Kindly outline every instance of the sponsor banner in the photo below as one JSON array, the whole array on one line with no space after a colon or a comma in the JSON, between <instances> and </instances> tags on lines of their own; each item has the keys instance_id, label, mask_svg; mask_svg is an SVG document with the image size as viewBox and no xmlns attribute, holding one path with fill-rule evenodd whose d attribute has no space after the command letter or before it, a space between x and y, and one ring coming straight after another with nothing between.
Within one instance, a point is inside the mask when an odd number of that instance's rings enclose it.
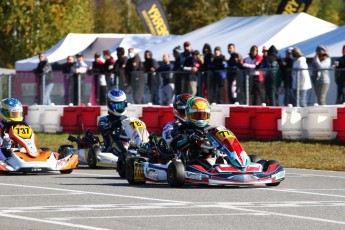
<instances>
[{"instance_id":1,"label":"sponsor banner","mask_svg":"<svg viewBox=\"0 0 345 230\"><path fill-rule=\"evenodd\" d=\"M308 8L312 1L313 0L281 0L280 4L278 6L276 14L288 14L300 12L306 12Z\"/></svg>"},{"instance_id":2,"label":"sponsor banner","mask_svg":"<svg viewBox=\"0 0 345 230\"><path fill-rule=\"evenodd\" d=\"M155 0L140 0L136 5L136 9L145 26L146 30L153 35L169 35L170 33L168 22L163 9L159 1Z\"/></svg>"}]
</instances>

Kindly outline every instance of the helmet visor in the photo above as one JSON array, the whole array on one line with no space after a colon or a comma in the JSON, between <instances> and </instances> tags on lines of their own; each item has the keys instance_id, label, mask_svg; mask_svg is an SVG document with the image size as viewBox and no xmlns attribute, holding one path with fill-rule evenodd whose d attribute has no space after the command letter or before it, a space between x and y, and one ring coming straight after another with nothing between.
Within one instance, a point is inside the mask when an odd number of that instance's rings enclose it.
<instances>
[{"instance_id":1,"label":"helmet visor","mask_svg":"<svg viewBox=\"0 0 345 230\"><path fill-rule=\"evenodd\" d=\"M109 109L111 109L113 111L123 111L127 106L127 101L122 101L124 102L109 102L108 105Z\"/></svg>"},{"instance_id":2,"label":"helmet visor","mask_svg":"<svg viewBox=\"0 0 345 230\"><path fill-rule=\"evenodd\" d=\"M3 109L2 111L5 116L5 117L10 118L21 118L22 116L22 112L20 111L11 112L7 110L5 110Z\"/></svg>"},{"instance_id":3,"label":"helmet visor","mask_svg":"<svg viewBox=\"0 0 345 230\"><path fill-rule=\"evenodd\" d=\"M210 118L210 114L209 112L201 111L199 112L194 112L190 113L190 119L195 120L208 120Z\"/></svg>"}]
</instances>

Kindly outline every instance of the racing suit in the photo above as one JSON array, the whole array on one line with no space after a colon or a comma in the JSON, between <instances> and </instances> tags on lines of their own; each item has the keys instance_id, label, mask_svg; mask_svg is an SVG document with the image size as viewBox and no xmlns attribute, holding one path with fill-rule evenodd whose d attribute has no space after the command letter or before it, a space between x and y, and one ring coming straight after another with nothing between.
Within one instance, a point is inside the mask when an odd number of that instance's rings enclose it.
<instances>
[{"instance_id":1,"label":"racing suit","mask_svg":"<svg viewBox=\"0 0 345 230\"><path fill-rule=\"evenodd\" d=\"M202 129L196 128L192 126L185 122L179 121L174 124L174 129L170 132L173 139L171 143L171 147L174 152L180 152L184 154L185 161L195 163L201 165L206 169L208 169L215 164L215 154L211 151L205 151L200 147L199 140L206 138L206 132L203 130L208 129L209 125Z\"/></svg>"},{"instance_id":2,"label":"racing suit","mask_svg":"<svg viewBox=\"0 0 345 230\"><path fill-rule=\"evenodd\" d=\"M120 136L120 135L124 135L125 137L125 133L121 121L127 118L128 117L124 115L120 116L118 116L111 114L107 115L100 118L98 124L98 128L101 133L103 137L105 147L105 151L109 151L115 153L113 154L118 155L127 151L127 149L124 143L128 143L128 139L126 139Z\"/></svg>"},{"instance_id":3,"label":"racing suit","mask_svg":"<svg viewBox=\"0 0 345 230\"><path fill-rule=\"evenodd\" d=\"M0 122L0 160L4 160L10 157L11 157L11 153L12 141L9 136L8 131L11 125L21 124L26 125L28 125L24 122L14 122L6 123Z\"/></svg>"}]
</instances>

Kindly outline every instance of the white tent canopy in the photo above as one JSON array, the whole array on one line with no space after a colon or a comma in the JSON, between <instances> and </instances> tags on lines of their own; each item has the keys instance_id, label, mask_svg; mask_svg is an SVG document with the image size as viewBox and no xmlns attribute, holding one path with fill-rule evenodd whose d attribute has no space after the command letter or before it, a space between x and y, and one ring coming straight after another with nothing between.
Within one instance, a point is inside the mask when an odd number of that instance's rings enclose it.
<instances>
[{"instance_id":1,"label":"white tent canopy","mask_svg":"<svg viewBox=\"0 0 345 230\"><path fill-rule=\"evenodd\" d=\"M343 26L329 32L310 39L306 40L302 42L291 45L292 47L296 47L300 48L303 54L307 57L314 57L316 48L319 45L326 45L328 49L328 51L331 57L338 57L342 56L342 48L345 44L345 26ZM286 49L282 49L281 53Z\"/></svg>"},{"instance_id":2,"label":"white tent canopy","mask_svg":"<svg viewBox=\"0 0 345 230\"><path fill-rule=\"evenodd\" d=\"M165 53L171 54L174 47L180 45L183 49L183 43L187 41L191 42L193 49L201 51L205 43L209 43L213 50L216 46L220 46L223 54L227 54L227 45L233 42L236 46L236 51L246 57L249 50L252 45L257 45L261 51L262 46L268 47L274 45L279 49L305 40L336 29L336 25L309 15L305 13L299 13L297 14L263 16L241 17L229 17L181 36L171 41L156 45L150 49L155 57L161 57Z\"/></svg>"},{"instance_id":3,"label":"white tent canopy","mask_svg":"<svg viewBox=\"0 0 345 230\"><path fill-rule=\"evenodd\" d=\"M60 62L61 63L66 61L67 56L71 55L75 55L79 53L84 54L85 60L89 63L93 61L93 51L101 52L106 49L109 49L115 56L117 47L121 46L126 49L133 47L138 52L163 42L169 41L177 37L176 35L160 36L154 36L150 34L85 34L69 33L68 35L51 48L45 52L50 63ZM38 61L38 55L26 59L17 61L15 64L16 71L30 71L37 67Z\"/></svg>"}]
</instances>

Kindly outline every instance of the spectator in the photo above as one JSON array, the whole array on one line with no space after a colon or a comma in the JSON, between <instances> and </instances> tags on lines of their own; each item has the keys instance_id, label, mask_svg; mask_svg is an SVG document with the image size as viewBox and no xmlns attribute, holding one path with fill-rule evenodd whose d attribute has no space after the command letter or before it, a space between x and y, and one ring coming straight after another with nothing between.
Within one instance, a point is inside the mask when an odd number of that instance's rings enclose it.
<instances>
[{"instance_id":1,"label":"spectator","mask_svg":"<svg viewBox=\"0 0 345 230\"><path fill-rule=\"evenodd\" d=\"M326 98L330 85L329 69L331 68L331 61L328 52L327 47L323 45L321 45L316 48L316 54L313 60L312 66L313 68L313 73L312 78L317 99L318 104L321 105L326 105Z\"/></svg>"},{"instance_id":2,"label":"spectator","mask_svg":"<svg viewBox=\"0 0 345 230\"><path fill-rule=\"evenodd\" d=\"M106 78L107 84L107 91L109 91L116 88L116 84L114 75L114 71L115 61L112 55L111 54L110 50L104 50L103 53L105 61L104 66L104 73Z\"/></svg>"},{"instance_id":3,"label":"spectator","mask_svg":"<svg viewBox=\"0 0 345 230\"><path fill-rule=\"evenodd\" d=\"M241 76L241 72L238 71L243 68L242 63L242 57L238 52L237 54L235 44L231 43L229 44L228 45L228 52L230 56L227 63L228 63L228 72L227 76L228 90L228 96L230 103L233 103L238 102L241 104L245 103L244 102L245 95L244 94L244 85L245 85L242 77Z\"/></svg>"},{"instance_id":4,"label":"spectator","mask_svg":"<svg viewBox=\"0 0 345 230\"><path fill-rule=\"evenodd\" d=\"M101 57L101 54L97 52L94 56L94 60L92 64L91 70L94 76L94 81L93 86L94 84L93 91L93 95L95 96L97 104L104 105L106 105L106 92L107 94L106 87L106 82L104 72L104 62Z\"/></svg>"},{"instance_id":5,"label":"spectator","mask_svg":"<svg viewBox=\"0 0 345 230\"><path fill-rule=\"evenodd\" d=\"M343 56L335 61L334 65L336 69L335 75L335 79L337 86L337 95L336 104L341 104L345 102L345 44L342 49L342 54Z\"/></svg>"},{"instance_id":6,"label":"spectator","mask_svg":"<svg viewBox=\"0 0 345 230\"><path fill-rule=\"evenodd\" d=\"M173 73L172 72L173 68L173 64L170 63L170 57L168 54L164 54L163 57L163 64L158 67L157 72L162 80L161 97L161 104L164 105L168 105L172 104L174 93Z\"/></svg>"},{"instance_id":7,"label":"spectator","mask_svg":"<svg viewBox=\"0 0 345 230\"><path fill-rule=\"evenodd\" d=\"M294 59L293 63L292 76L292 86L298 101L297 102L295 105L303 107L307 107L307 96L308 92L312 87L307 63L305 57L303 57L303 54L299 48L293 48L292 51L292 55Z\"/></svg>"},{"instance_id":8,"label":"spectator","mask_svg":"<svg viewBox=\"0 0 345 230\"><path fill-rule=\"evenodd\" d=\"M213 80L214 82L212 69L213 55L212 50L210 44L206 43L205 43L203 47L202 54L203 52L204 61L201 67L201 75L202 73L200 88L199 86L200 91L199 95L204 97L208 99L209 102L211 98L215 97L212 95L215 93L212 88ZM206 95L203 94L202 90L204 85L206 89Z\"/></svg>"},{"instance_id":9,"label":"spectator","mask_svg":"<svg viewBox=\"0 0 345 230\"><path fill-rule=\"evenodd\" d=\"M184 52L181 53L180 58L180 62L183 69L186 67L189 68L193 65L191 61L192 59L192 47L190 42L189 41L185 41L187 42L184 42ZM182 79L182 93L187 93L192 94L192 89L191 84L194 84L196 81L195 77L196 75L189 71L188 71L181 75ZM188 62L190 63L187 63L187 59L191 59ZM194 83L190 82L193 81Z\"/></svg>"},{"instance_id":10,"label":"spectator","mask_svg":"<svg viewBox=\"0 0 345 230\"><path fill-rule=\"evenodd\" d=\"M130 83L130 85L133 95L133 99L135 104L143 104L144 102L144 95L145 79L143 69L143 65L140 58L138 54L136 54L133 48L129 48L128 51L128 56L129 58L126 64L125 71L128 79Z\"/></svg>"},{"instance_id":11,"label":"spectator","mask_svg":"<svg viewBox=\"0 0 345 230\"><path fill-rule=\"evenodd\" d=\"M224 93L222 89L224 85L226 77L226 72L225 70L227 67L225 56L222 54L221 49L218 45L214 50L214 56L212 64L212 68L214 71L213 76L213 80L211 85L212 97L209 98L210 103L215 103L219 104L223 103L221 96Z\"/></svg>"},{"instance_id":12,"label":"spectator","mask_svg":"<svg viewBox=\"0 0 345 230\"><path fill-rule=\"evenodd\" d=\"M177 95L182 94L183 90L183 75L182 71L183 66L181 64L181 51L182 51L180 46L178 46L173 49L173 55L175 60L173 69L174 73L174 77L175 95Z\"/></svg>"},{"instance_id":13,"label":"spectator","mask_svg":"<svg viewBox=\"0 0 345 230\"><path fill-rule=\"evenodd\" d=\"M202 63L202 59L199 57L200 53L198 50L192 52L192 56L188 57L184 63L184 65L183 70L187 72L188 72L188 77L185 82L189 84L186 84L186 86L190 86L184 90L188 91L187 92L193 96L197 95L197 90L199 78L199 73L198 71L201 67Z\"/></svg>"},{"instance_id":14,"label":"spectator","mask_svg":"<svg viewBox=\"0 0 345 230\"><path fill-rule=\"evenodd\" d=\"M84 58L82 54L78 54L76 55L77 59L77 62L75 66L73 78L73 104L76 105L80 105L80 104L82 101L82 92L85 92L84 87L84 81L86 74L88 70L88 67L84 60ZM80 84L79 82L80 80Z\"/></svg>"},{"instance_id":15,"label":"spectator","mask_svg":"<svg viewBox=\"0 0 345 230\"><path fill-rule=\"evenodd\" d=\"M115 75L115 79L117 79L119 89L123 91L126 91L127 88L129 84L128 85L128 80L126 79L125 70L126 63L128 59L125 55L125 51L123 47L119 47L116 49L117 53L117 60L115 64L114 71Z\"/></svg>"},{"instance_id":16,"label":"spectator","mask_svg":"<svg viewBox=\"0 0 345 230\"><path fill-rule=\"evenodd\" d=\"M259 105L265 101L264 82L262 71L258 71L259 66L262 60L262 55L261 57L258 53L258 47L254 45L250 49L249 56L244 59L243 62L243 68L248 70L245 73L248 78L249 82L249 105Z\"/></svg>"},{"instance_id":17,"label":"spectator","mask_svg":"<svg viewBox=\"0 0 345 230\"><path fill-rule=\"evenodd\" d=\"M268 54L268 50L266 46L263 46L262 53L263 58L267 56Z\"/></svg>"},{"instance_id":18,"label":"spectator","mask_svg":"<svg viewBox=\"0 0 345 230\"><path fill-rule=\"evenodd\" d=\"M293 62L293 58L292 60L291 53L293 48L291 47L290 47L285 50L285 58L279 61L279 65L281 77L282 82L284 91L284 105L293 104L296 100L292 88L292 77L291 73Z\"/></svg>"},{"instance_id":19,"label":"spectator","mask_svg":"<svg viewBox=\"0 0 345 230\"><path fill-rule=\"evenodd\" d=\"M276 83L276 76L278 68L278 51L274 45L271 45L267 51L267 54L264 55L262 60L261 67L263 70L264 75L265 97L265 101L267 105L271 106L275 106L278 104L277 101L278 97Z\"/></svg>"},{"instance_id":20,"label":"spectator","mask_svg":"<svg viewBox=\"0 0 345 230\"><path fill-rule=\"evenodd\" d=\"M43 91L42 105L50 105L51 103L51 93L54 85L53 80L53 76L51 64L48 61L46 57L45 53L39 53L38 58L39 58L39 62L37 66L33 71L36 75L38 78L38 85L37 89L38 101L40 101L41 97L41 87Z\"/></svg>"},{"instance_id":21,"label":"spectator","mask_svg":"<svg viewBox=\"0 0 345 230\"><path fill-rule=\"evenodd\" d=\"M70 103L72 103L72 98L71 100L70 95L72 95L73 78L74 71L75 67L75 61L74 56L68 56L66 60L66 63L62 64L62 71L64 75L64 88L65 92L64 101L66 105Z\"/></svg>"},{"instance_id":22,"label":"spectator","mask_svg":"<svg viewBox=\"0 0 345 230\"><path fill-rule=\"evenodd\" d=\"M154 105L158 105L159 103L159 97L158 90L159 92L160 83L159 79L156 75L156 69L159 67L157 62L152 56L152 52L148 50L146 50L144 54L145 60L143 64L144 66L144 71L147 77L147 83L151 96L151 101Z\"/></svg>"}]
</instances>

